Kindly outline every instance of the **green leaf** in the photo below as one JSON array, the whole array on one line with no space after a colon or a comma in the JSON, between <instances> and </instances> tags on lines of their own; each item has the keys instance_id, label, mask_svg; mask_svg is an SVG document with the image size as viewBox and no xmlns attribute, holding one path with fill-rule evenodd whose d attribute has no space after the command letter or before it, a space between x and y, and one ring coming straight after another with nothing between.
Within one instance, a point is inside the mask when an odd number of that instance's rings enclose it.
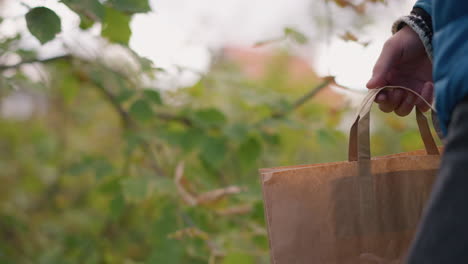
<instances>
[{"instance_id":1,"label":"green leaf","mask_svg":"<svg viewBox=\"0 0 468 264\"><path fill-rule=\"evenodd\" d=\"M124 138L127 144L126 151L125 150L126 155L130 155L133 151L144 143L144 137L138 133L137 133L133 131L127 131L124 136Z\"/></svg>"},{"instance_id":2,"label":"green leaf","mask_svg":"<svg viewBox=\"0 0 468 264\"><path fill-rule=\"evenodd\" d=\"M118 94L117 98L116 98L119 103L123 103L127 101L133 97L135 93L135 91L127 89L125 90L124 90Z\"/></svg>"},{"instance_id":3,"label":"green leaf","mask_svg":"<svg viewBox=\"0 0 468 264\"><path fill-rule=\"evenodd\" d=\"M95 23L94 21L85 16L80 16L80 22L79 27L84 30L91 28Z\"/></svg>"},{"instance_id":4,"label":"green leaf","mask_svg":"<svg viewBox=\"0 0 468 264\"><path fill-rule=\"evenodd\" d=\"M25 61L31 60L35 60L33 59L37 58L37 52L34 50L30 50L20 49L15 52Z\"/></svg>"},{"instance_id":5,"label":"green leaf","mask_svg":"<svg viewBox=\"0 0 468 264\"><path fill-rule=\"evenodd\" d=\"M19 43L21 38L21 36L20 34L16 34L16 35L1 40L0 43L0 51L1 53L10 52L13 50L17 49Z\"/></svg>"},{"instance_id":6,"label":"green leaf","mask_svg":"<svg viewBox=\"0 0 468 264\"><path fill-rule=\"evenodd\" d=\"M177 209L178 205L171 200L160 201L159 206L159 216L153 224L153 232L152 237L153 243L159 245L163 243L168 239L169 234L176 232L179 228L179 224L177 220L179 214Z\"/></svg>"},{"instance_id":7,"label":"green leaf","mask_svg":"<svg viewBox=\"0 0 468 264\"><path fill-rule=\"evenodd\" d=\"M115 219L119 217L123 212L123 211L125 208L125 201L124 196L120 193L118 193L110 202L109 209L110 207L110 214L113 219Z\"/></svg>"},{"instance_id":8,"label":"green leaf","mask_svg":"<svg viewBox=\"0 0 468 264\"><path fill-rule=\"evenodd\" d=\"M68 172L72 175L77 176L90 171L94 172L96 178L101 179L104 177L109 175L114 172L113 166L105 159L101 157L85 156L80 162L73 164L68 168Z\"/></svg>"},{"instance_id":9,"label":"green leaf","mask_svg":"<svg viewBox=\"0 0 468 264\"><path fill-rule=\"evenodd\" d=\"M284 28L284 34L289 37L293 40L300 44L305 44L308 42L308 38L304 34L300 32L295 29L289 27L285 27L287 28Z\"/></svg>"},{"instance_id":10,"label":"green leaf","mask_svg":"<svg viewBox=\"0 0 468 264\"><path fill-rule=\"evenodd\" d=\"M263 224L265 220L264 209L263 201L261 200L254 202L253 206L253 210L251 214L251 217L257 222L261 224Z\"/></svg>"},{"instance_id":11,"label":"green leaf","mask_svg":"<svg viewBox=\"0 0 468 264\"><path fill-rule=\"evenodd\" d=\"M54 39L57 34L61 32L61 21L55 12L45 7L37 7L30 10L26 15L26 20L28 29L31 33L34 36L43 44Z\"/></svg>"},{"instance_id":12,"label":"green leaf","mask_svg":"<svg viewBox=\"0 0 468 264\"><path fill-rule=\"evenodd\" d=\"M185 152L189 152L196 147L203 143L204 137L204 133L201 129L195 128L189 128L181 130L182 129L176 129L169 127L158 127L157 130L158 135L169 144L182 148Z\"/></svg>"},{"instance_id":13,"label":"green leaf","mask_svg":"<svg viewBox=\"0 0 468 264\"><path fill-rule=\"evenodd\" d=\"M61 0L61 2L68 6L72 10L80 16L81 22L80 27L82 27L82 24L86 24L87 26L92 25L94 21L102 21L104 17L105 12L104 7L99 0Z\"/></svg>"},{"instance_id":14,"label":"green leaf","mask_svg":"<svg viewBox=\"0 0 468 264\"><path fill-rule=\"evenodd\" d=\"M112 8L105 8L105 16L102 30L101 35L109 40L109 41L121 44L127 45L130 39L131 33L131 29L129 24L131 20L130 16L126 14L116 10Z\"/></svg>"},{"instance_id":15,"label":"green leaf","mask_svg":"<svg viewBox=\"0 0 468 264\"><path fill-rule=\"evenodd\" d=\"M188 87L186 90L189 95L195 97L199 98L203 96L205 91L205 84L204 80L201 80L199 81L191 87Z\"/></svg>"},{"instance_id":16,"label":"green leaf","mask_svg":"<svg viewBox=\"0 0 468 264\"><path fill-rule=\"evenodd\" d=\"M193 117L192 117L195 122L201 126L205 127L218 126L222 125L226 122L226 118L224 114L218 110L213 108L207 108L209 109L204 109L196 111L193 115Z\"/></svg>"},{"instance_id":17,"label":"green leaf","mask_svg":"<svg viewBox=\"0 0 468 264\"><path fill-rule=\"evenodd\" d=\"M166 241L153 249L147 263L151 264L172 263L182 263L181 260L183 256L184 252L184 248L182 242L177 240L168 238Z\"/></svg>"},{"instance_id":18,"label":"green leaf","mask_svg":"<svg viewBox=\"0 0 468 264\"><path fill-rule=\"evenodd\" d=\"M182 148L186 151L189 151L197 147L202 143L204 135L203 131L199 129L195 128L191 128L181 135L180 140L180 144Z\"/></svg>"},{"instance_id":19,"label":"green leaf","mask_svg":"<svg viewBox=\"0 0 468 264\"><path fill-rule=\"evenodd\" d=\"M143 72L149 72L153 70L154 70L154 65L153 61L147 58L140 56L137 55L137 58L139 62Z\"/></svg>"},{"instance_id":20,"label":"green leaf","mask_svg":"<svg viewBox=\"0 0 468 264\"><path fill-rule=\"evenodd\" d=\"M333 135L332 135L330 131L324 129L320 129L316 131L317 135L317 138L320 144L323 145L332 145L335 143L335 139Z\"/></svg>"},{"instance_id":21,"label":"green leaf","mask_svg":"<svg viewBox=\"0 0 468 264\"><path fill-rule=\"evenodd\" d=\"M139 99L132 104L129 110L130 115L134 117L136 119L142 121L147 121L153 118L154 118L154 113L147 101L140 99Z\"/></svg>"},{"instance_id":22,"label":"green leaf","mask_svg":"<svg viewBox=\"0 0 468 264\"><path fill-rule=\"evenodd\" d=\"M409 151L417 149L424 147L420 138L420 135L418 131L409 131L402 134L400 141L402 143L400 143L404 151Z\"/></svg>"},{"instance_id":23,"label":"green leaf","mask_svg":"<svg viewBox=\"0 0 468 264\"><path fill-rule=\"evenodd\" d=\"M78 74L72 68L72 64L67 61L63 60L59 60L54 62L50 64L54 74L51 75L53 79L54 83L53 85L58 87L60 93L66 103L71 103L78 93L80 89L81 85Z\"/></svg>"},{"instance_id":24,"label":"green leaf","mask_svg":"<svg viewBox=\"0 0 468 264\"><path fill-rule=\"evenodd\" d=\"M269 246L268 236L261 234L256 234L258 235L254 235L252 238L253 243L258 247L262 249L268 250Z\"/></svg>"},{"instance_id":25,"label":"green leaf","mask_svg":"<svg viewBox=\"0 0 468 264\"><path fill-rule=\"evenodd\" d=\"M254 257L245 253L239 252L232 252L234 253L230 253L223 259L222 264L255 264Z\"/></svg>"},{"instance_id":26,"label":"green leaf","mask_svg":"<svg viewBox=\"0 0 468 264\"><path fill-rule=\"evenodd\" d=\"M256 138L252 137L250 137L250 138L243 142L240 146L238 151L242 166L247 169L250 169L255 163L259 157L261 153L261 143Z\"/></svg>"},{"instance_id":27,"label":"green leaf","mask_svg":"<svg viewBox=\"0 0 468 264\"><path fill-rule=\"evenodd\" d=\"M178 240L170 238L169 235L175 232L179 229L177 206L178 205L167 201L161 203L165 205L160 209L161 214L160 216L153 225L152 240L153 249L147 263L153 264L172 263L182 263L181 259L184 253L184 250L182 242Z\"/></svg>"},{"instance_id":28,"label":"green leaf","mask_svg":"<svg viewBox=\"0 0 468 264\"><path fill-rule=\"evenodd\" d=\"M171 178L158 176L153 179L152 182L154 182L154 193L158 195L167 196L165 197L170 196L178 198L178 195L177 188L174 182Z\"/></svg>"},{"instance_id":29,"label":"green leaf","mask_svg":"<svg viewBox=\"0 0 468 264\"><path fill-rule=\"evenodd\" d=\"M7 215L1 214L0 217L0 222L7 228L12 231L15 230L19 230L23 232L27 232L29 229L29 227L20 219L12 215Z\"/></svg>"},{"instance_id":30,"label":"green leaf","mask_svg":"<svg viewBox=\"0 0 468 264\"><path fill-rule=\"evenodd\" d=\"M247 137L249 128L243 124L236 123L226 127L224 130L225 134L231 139L237 141L241 141L245 139Z\"/></svg>"},{"instance_id":31,"label":"green leaf","mask_svg":"<svg viewBox=\"0 0 468 264\"><path fill-rule=\"evenodd\" d=\"M123 194L126 200L131 201L141 201L145 199L147 197L148 193L148 181L146 178L138 177L140 178L132 177L121 181L121 185Z\"/></svg>"},{"instance_id":32,"label":"green leaf","mask_svg":"<svg viewBox=\"0 0 468 264\"><path fill-rule=\"evenodd\" d=\"M106 182L105 182L99 186L99 191L103 193L109 194L113 194L117 192L120 192L121 190L120 178L114 178L110 180Z\"/></svg>"},{"instance_id":33,"label":"green leaf","mask_svg":"<svg viewBox=\"0 0 468 264\"><path fill-rule=\"evenodd\" d=\"M155 104L160 105L162 104L162 100L159 92L155 90L145 89L143 92L144 97L149 101Z\"/></svg>"},{"instance_id":34,"label":"green leaf","mask_svg":"<svg viewBox=\"0 0 468 264\"><path fill-rule=\"evenodd\" d=\"M261 135L264 141L268 144L275 145L279 145L281 143L281 139L279 135L275 133L263 132L265 133L261 133Z\"/></svg>"},{"instance_id":35,"label":"green leaf","mask_svg":"<svg viewBox=\"0 0 468 264\"><path fill-rule=\"evenodd\" d=\"M70 167L68 169L68 173L69 173L74 176L77 176L87 172L92 168L94 162L94 158L89 156L84 156L81 161L71 164Z\"/></svg>"},{"instance_id":36,"label":"green leaf","mask_svg":"<svg viewBox=\"0 0 468 264\"><path fill-rule=\"evenodd\" d=\"M109 0L109 4L114 8L120 11L127 13L143 13L151 11L151 9L148 0Z\"/></svg>"},{"instance_id":37,"label":"green leaf","mask_svg":"<svg viewBox=\"0 0 468 264\"><path fill-rule=\"evenodd\" d=\"M219 168L223 161L224 161L227 150L225 139L221 138L206 137L204 141L200 155L200 158L212 167L215 168Z\"/></svg>"},{"instance_id":38,"label":"green leaf","mask_svg":"<svg viewBox=\"0 0 468 264\"><path fill-rule=\"evenodd\" d=\"M140 55L136 52L133 50L129 50L132 54L139 64L141 68L141 71L150 75L150 77L155 77L152 75L156 72L154 71L158 71L158 68L155 67L154 62L150 59Z\"/></svg>"},{"instance_id":39,"label":"green leaf","mask_svg":"<svg viewBox=\"0 0 468 264\"><path fill-rule=\"evenodd\" d=\"M80 84L78 80L75 76L71 74L66 74L68 75L64 75L60 85L60 91L65 101L69 103L73 100L78 93L80 86Z\"/></svg>"},{"instance_id":40,"label":"green leaf","mask_svg":"<svg viewBox=\"0 0 468 264\"><path fill-rule=\"evenodd\" d=\"M93 165L95 173L95 176L98 180L103 178L113 173L114 169L110 163L107 160L103 159L98 159L100 160L96 160Z\"/></svg>"}]
</instances>

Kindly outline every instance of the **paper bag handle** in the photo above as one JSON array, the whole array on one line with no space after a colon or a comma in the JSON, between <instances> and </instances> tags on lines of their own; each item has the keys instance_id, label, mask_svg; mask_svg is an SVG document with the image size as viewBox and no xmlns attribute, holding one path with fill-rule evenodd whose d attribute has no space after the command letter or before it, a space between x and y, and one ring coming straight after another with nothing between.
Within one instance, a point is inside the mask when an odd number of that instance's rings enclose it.
<instances>
[{"instance_id":1,"label":"paper bag handle","mask_svg":"<svg viewBox=\"0 0 468 264\"><path fill-rule=\"evenodd\" d=\"M364 100L353 124L350 131L349 148L349 153L348 160L353 161L370 160L371 157L370 152L370 134L369 130L370 120L370 111L375 99L379 92L385 89L402 89L412 93L423 100L423 102L431 107L433 118L431 119L435 122L436 118L434 116L436 112L432 105L428 102L419 94L409 88L397 86L387 86L377 89L370 89ZM428 155L439 155L439 150L432 135L427 119L421 111L416 107L416 117L421 137L424 143L426 151ZM436 130L439 128L435 125Z\"/></svg>"}]
</instances>

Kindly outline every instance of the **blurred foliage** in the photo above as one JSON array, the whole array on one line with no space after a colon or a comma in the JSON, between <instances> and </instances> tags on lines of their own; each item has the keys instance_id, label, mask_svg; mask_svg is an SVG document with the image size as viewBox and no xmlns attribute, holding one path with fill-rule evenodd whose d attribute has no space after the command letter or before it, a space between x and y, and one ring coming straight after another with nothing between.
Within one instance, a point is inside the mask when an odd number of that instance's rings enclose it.
<instances>
[{"instance_id":1,"label":"blurred foliage","mask_svg":"<svg viewBox=\"0 0 468 264\"><path fill-rule=\"evenodd\" d=\"M289 54L284 52L272 58L263 77L251 79L239 65L226 59L217 60L195 85L177 89L161 90L154 84L160 71L147 60L129 51L136 66L127 68L98 59L85 59L68 55L44 59L37 58L35 52L19 48L17 37L3 39L0 44L2 54L15 54L23 60L19 64L1 66L0 106L4 110L8 102L20 96L35 108L27 117L7 116L3 110L0 124L0 263L211 263L232 264L269 263L268 246L257 168L306 163L315 163L346 160L347 132L341 125L354 116L349 107L331 108L329 102L314 99L317 90L326 87L330 80L313 77L297 80L288 71ZM129 23L133 14L151 11L147 0L85 0L63 0L62 2L81 17L80 27L85 30L97 23L102 25L101 36L126 49L131 34ZM373 147L374 155L421 148L413 121L381 114L374 128ZM53 10L43 7L29 9L25 17L30 32L42 43L50 42L61 31L60 20ZM285 28L285 34L302 44L308 38L292 28ZM27 66L39 68L41 79L27 74ZM348 1L334 1L346 8Z\"/></svg>"}]
</instances>

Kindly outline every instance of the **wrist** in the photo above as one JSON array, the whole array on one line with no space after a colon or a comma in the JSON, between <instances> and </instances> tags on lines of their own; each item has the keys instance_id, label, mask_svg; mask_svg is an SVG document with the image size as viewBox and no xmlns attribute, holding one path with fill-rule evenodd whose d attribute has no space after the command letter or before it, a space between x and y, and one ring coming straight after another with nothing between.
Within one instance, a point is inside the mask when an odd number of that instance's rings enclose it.
<instances>
[{"instance_id":1,"label":"wrist","mask_svg":"<svg viewBox=\"0 0 468 264\"><path fill-rule=\"evenodd\" d=\"M402 17L396 21L393 25L392 29L392 33L395 34L407 26L413 30L417 35L423 44L427 54L430 60L432 61L433 49L432 44L433 32L432 21L430 16L427 12L420 8L414 8L410 15Z\"/></svg>"}]
</instances>

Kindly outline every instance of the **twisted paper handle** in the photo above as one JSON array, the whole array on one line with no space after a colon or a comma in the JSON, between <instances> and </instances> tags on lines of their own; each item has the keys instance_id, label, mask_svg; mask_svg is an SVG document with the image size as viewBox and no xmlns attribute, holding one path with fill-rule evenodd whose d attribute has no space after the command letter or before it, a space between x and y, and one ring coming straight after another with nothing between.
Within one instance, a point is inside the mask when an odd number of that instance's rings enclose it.
<instances>
[{"instance_id":1,"label":"twisted paper handle","mask_svg":"<svg viewBox=\"0 0 468 264\"><path fill-rule=\"evenodd\" d=\"M434 117L436 113L436 111L432 105L424 98L416 92L408 88L400 86L388 86L375 89L370 89L362 103L350 132L349 157L348 161L356 161L362 159L370 160L369 123L369 114L373 103L379 92L385 89L402 89L411 93L412 93L421 99L425 104L429 106L433 114L433 121L435 129L438 130L438 127ZM438 155L439 153L437 146L435 143L426 118L422 112L417 107L416 112L417 121L420 132L422 138L428 154L431 155Z\"/></svg>"}]
</instances>

